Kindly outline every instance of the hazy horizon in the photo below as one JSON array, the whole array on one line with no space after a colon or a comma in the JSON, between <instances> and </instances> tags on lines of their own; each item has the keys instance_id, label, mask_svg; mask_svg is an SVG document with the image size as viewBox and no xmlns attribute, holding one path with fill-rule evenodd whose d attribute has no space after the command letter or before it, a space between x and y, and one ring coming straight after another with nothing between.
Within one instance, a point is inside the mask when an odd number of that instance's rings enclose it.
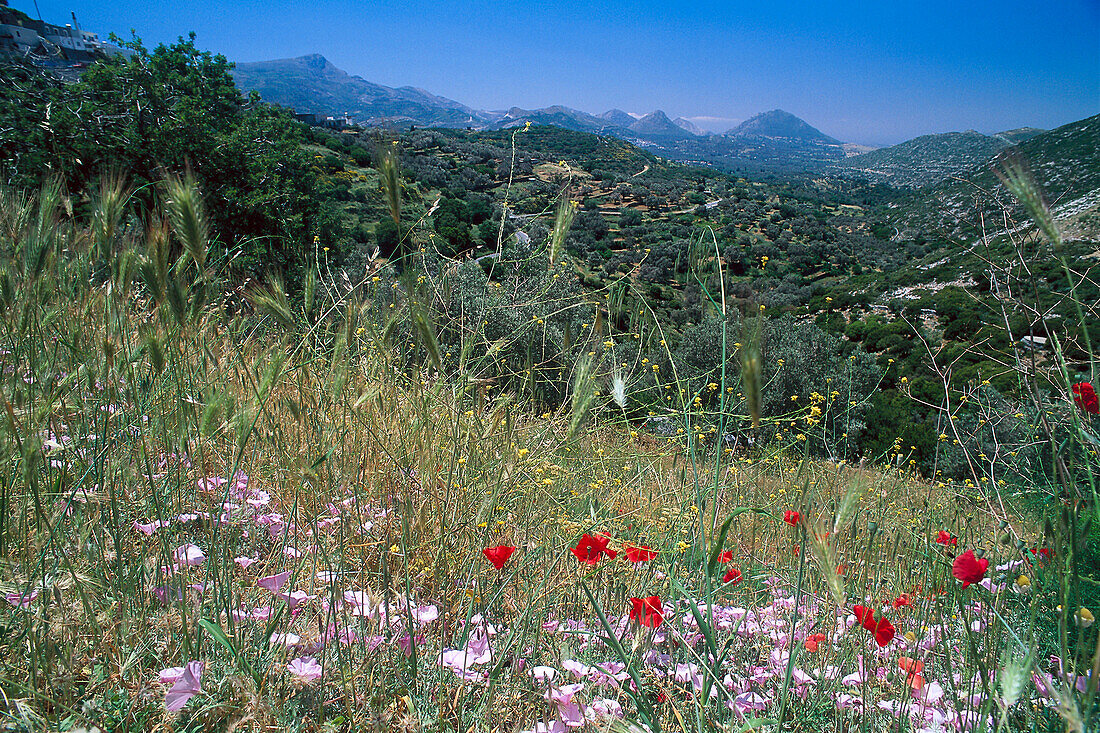
<instances>
[{"instance_id":1,"label":"hazy horizon","mask_svg":"<svg viewBox=\"0 0 1100 733\"><path fill-rule=\"evenodd\" d=\"M961 4L938 1L919 6L862 8L858 3L781 2L754 12L717 3L575 2L513 4L498 2L442 6L421 1L364 5L345 0L331 0L303 5L286 2L178 2L174 4L38 0L43 20L64 24L73 11L84 30L127 37L132 27L149 48L195 30L197 46L242 63L318 53L350 74L387 86L415 86L478 109L539 108L558 104L596 114L614 108L643 115L660 108L672 118L682 117L709 131L721 132L762 111L784 109L838 140L871 145L890 145L925 134L974 129L987 134L1027 126L1051 128L1100 113L1100 5L1089 0L1070 0L1049 5L1039 15L1025 1ZM11 0L10 5L35 16L34 1Z\"/></svg>"}]
</instances>

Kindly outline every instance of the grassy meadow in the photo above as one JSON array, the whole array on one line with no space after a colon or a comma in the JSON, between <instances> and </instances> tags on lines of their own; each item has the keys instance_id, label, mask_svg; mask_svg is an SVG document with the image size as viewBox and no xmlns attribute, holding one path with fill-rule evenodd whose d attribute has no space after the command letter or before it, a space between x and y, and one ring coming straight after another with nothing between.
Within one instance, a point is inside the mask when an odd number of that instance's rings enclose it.
<instances>
[{"instance_id":1,"label":"grassy meadow","mask_svg":"<svg viewBox=\"0 0 1100 733\"><path fill-rule=\"evenodd\" d=\"M452 272L373 262L356 284L327 269L320 241L300 292L288 297L278 283L225 283L207 257L211 233L198 191L184 179L162 183L162 210L142 229L124 214L129 190L118 181L104 183L81 218L57 185L32 196L5 192L0 207L0 339L4 405L0 421L0 730L326 731L1095 731L1100 653L1097 638L1096 422L1082 388L1030 392L1041 407L1024 446L1002 445L966 459L988 466L961 483L919 476L905 444L862 464L814 456L807 439L848 408L833 384L771 424L767 441L752 404L773 384L759 382L754 343L727 344L741 365L692 393L667 374L670 409L655 415L630 408L631 385L614 366L616 340L663 338L655 325L616 332L593 309L591 358L550 366L570 388L555 405L512 387L539 369L501 379L496 355L538 337L531 329L489 339L480 324L438 306ZM569 218L565 211L546 245L551 269ZM436 337L442 328L462 329L462 347L451 351ZM390 186L394 220L402 227L397 185Z\"/></svg>"}]
</instances>

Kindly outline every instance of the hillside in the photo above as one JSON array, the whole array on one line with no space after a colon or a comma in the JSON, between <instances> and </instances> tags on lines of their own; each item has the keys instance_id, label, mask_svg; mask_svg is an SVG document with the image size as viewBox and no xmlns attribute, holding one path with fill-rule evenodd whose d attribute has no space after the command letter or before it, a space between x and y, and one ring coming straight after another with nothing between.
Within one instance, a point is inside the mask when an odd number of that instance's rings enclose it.
<instances>
[{"instance_id":1,"label":"hillside","mask_svg":"<svg viewBox=\"0 0 1100 733\"><path fill-rule=\"evenodd\" d=\"M1021 142L1014 151L1041 183L1055 218L1070 237L1096 238L1100 233L1100 114L1031 137ZM978 235L978 217L981 213L995 232L1003 210L1008 210L1016 221L1026 221L1023 213L1002 188L994 172L997 162L989 162L970 171L957 181L945 181L897 203L890 218L896 225L911 232L923 231L971 239Z\"/></svg>"},{"instance_id":2,"label":"hillside","mask_svg":"<svg viewBox=\"0 0 1100 733\"><path fill-rule=\"evenodd\" d=\"M844 175L856 175L895 186L917 188L940 182L954 176L958 176L987 161L1011 143L1001 137L988 136L971 130L923 136L886 148L876 150L835 162L833 170Z\"/></svg>"},{"instance_id":3,"label":"hillside","mask_svg":"<svg viewBox=\"0 0 1100 733\"><path fill-rule=\"evenodd\" d=\"M1096 370L1100 293L1095 239L1046 243L1023 228L978 243L886 225L926 195L822 177L758 180L677 162L612 135L523 123L497 129L313 127L238 93L226 62L182 39L67 82L25 65L7 70L0 98L0 304L0 456L0 731L367 731L387 733L646 731L850 733L860 731L1096 731L1100 713L1094 690L1100 595ZM1097 117L1023 142L1038 177L1071 204L1096 195ZM835 148L823 139L744 134L736 141L781 140ZM546 113L582 123L584 113L556 107ZM355 85L313 60L337 87ZM448 104L412 89L415 105Z\"/></svg>"},{"instance_id":4,"label":"hillside","mask_svg":"<svg viewBox=\"0 0 1100 733\"><path fill-rule=\"evenodd\" d=\"M1031 127L1023 127L996 133L994 136L1005 140L1012 144L1017 144L1043 133L1047 130Z\"/></svg>"}]
</instances>

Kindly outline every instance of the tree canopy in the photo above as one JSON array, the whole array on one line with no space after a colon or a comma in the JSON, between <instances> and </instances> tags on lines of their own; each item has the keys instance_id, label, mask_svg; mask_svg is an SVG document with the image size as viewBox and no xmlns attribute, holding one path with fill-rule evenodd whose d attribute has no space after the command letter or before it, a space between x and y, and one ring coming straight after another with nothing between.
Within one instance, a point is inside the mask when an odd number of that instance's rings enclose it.
<instances>
[{"instance_id":1,"label":"tree canopy","mask_svg":"<svg viewBox=\"0 0 1100 733\"><path fill-rule=\"evenodd\" d=\"M136 39L126 44L134 53L128 58L119 56L95 62L77 81L68 84L40 69L16 64L4 70L11 82L0 89L0 175L4 184L20 188L37 188L45 178L58 177L78 202L98 178L119 172L134 190L135 211L154 211L155 184L167 176L191 169L205 197L214 230L222 237L223 254L238 269L249 272L278 268L292 281L315 236L336 242L331 229L337 225L323 197L315 195L319 179L318 170L305 148L306 129L283 111L242 95L235 85L227 58L196 49L193 36L149 51Z\"/></svg>"}]
</instances>

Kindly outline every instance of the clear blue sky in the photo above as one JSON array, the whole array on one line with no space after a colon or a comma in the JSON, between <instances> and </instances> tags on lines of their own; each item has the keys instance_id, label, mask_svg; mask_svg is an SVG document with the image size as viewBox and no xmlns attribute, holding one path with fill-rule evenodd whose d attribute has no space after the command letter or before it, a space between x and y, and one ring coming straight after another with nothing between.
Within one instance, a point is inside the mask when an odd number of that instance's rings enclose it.
<instances>
[{"instance_id":1,"label":"clear blue sky","mask_svg":"<svg viewBox=\"0 0 1100 733\"><path fill-rule=\"evenodd\" d=\"M240 62L322 53L339 68L381 84L418 86L476 108L537 107L560 104L596 113L615 107L642 114L657 108L719 131L765 109L783 108L843 141L885 145L928 133L972 129L988 133L1027 125L1048 128L1100 113L1100 0L876 1L781 0L708 2L588 1L526 2L319 0L314 2L183 0L168 3L131 0L37 0L44 20L64 24L73 10L85 30L126 35L132 27L149 47L194 30L199 45ZM11 5L34 15L34 0L10 0Z\"/></svg>"}]
</instances>

